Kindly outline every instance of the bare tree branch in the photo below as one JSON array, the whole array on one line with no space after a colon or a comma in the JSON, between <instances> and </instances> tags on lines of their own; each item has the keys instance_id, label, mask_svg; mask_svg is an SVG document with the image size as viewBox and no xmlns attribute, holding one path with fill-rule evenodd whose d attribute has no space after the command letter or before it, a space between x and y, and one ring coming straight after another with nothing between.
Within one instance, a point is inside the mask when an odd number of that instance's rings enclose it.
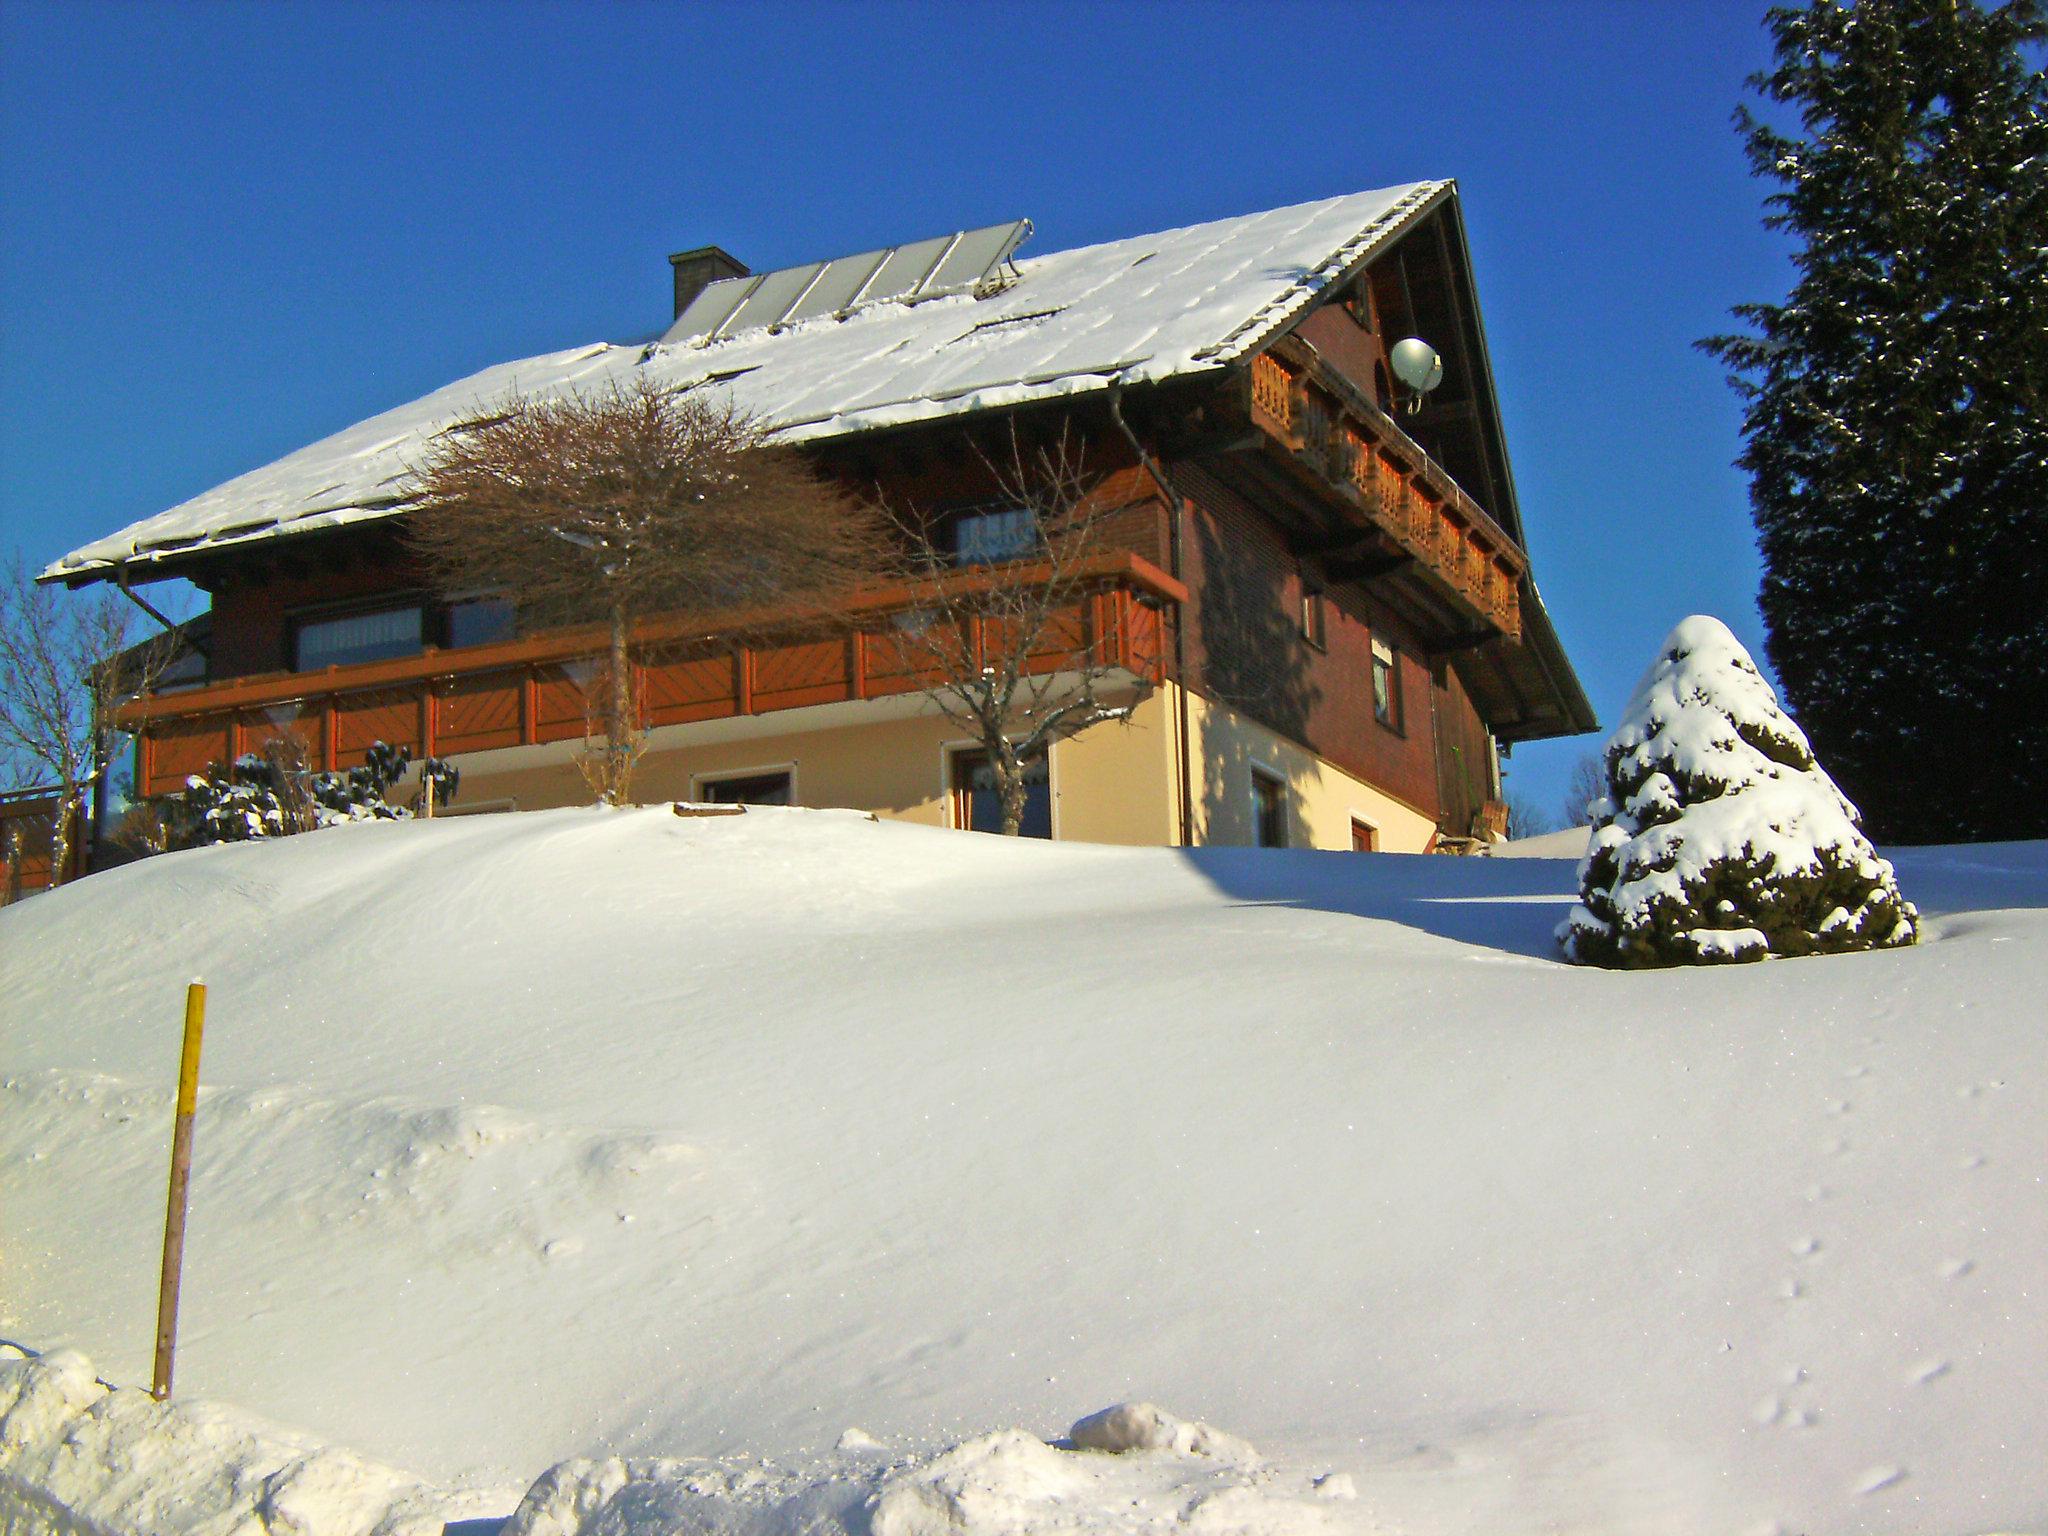
<instances>
[{"instance_id":1,"label":"bare tree branch","mask_svg":"<svg viewBox=\"0 0 2048 1536\"><path fill-rule=\"evenodd\" d=\"M38 584L18 551L0 569L0 788L55 788L60 803L51 831L52 883L62 881L69 860L86 791L106 772L113 746L112 715L121 700L149 689L176 653L177 637L165 632L137 640L134 608L106 589L82 596Z\"/></svg>"},{"instance_id":2,"label":"bare tree branch","mask_svg":"<svg viewBox=\"0 0 2048 1536\"><path fill-rule=\"evenodd\" d=\"M606 660L593 679L591 713L603 726L604 755L590 770L605 799L618 803L627 797L642 722L628 647L634 621L651 615L748 609L825 621L887 559L888 531L885 521L790 449L770 446L765 429L729 404L643 382L598 393L521 400L452 428L414 467L415 509L407 519L409 538L446 597L489 593L511 599L523 631L602 622L611 635Z\"/></svg>"},{"instance_id":3,"label":"bare tree branch","mask_svg":"<svg viewBox=\"0 0 2048 1536\"><path fill-rule=\"evenodd\" d=\"M1122 666L1091 627L1091 600L1104 584L1096 556L1105 552L1108 522L1127 507L1104 498L1102 479L1086 469L1084 446L1063 429L1055 440L1027 448L1012 427L1007 452L999 461L974 448L994 487L990 502L972 510L997 530L997 538L978 543L963 531L962 516L890 509L909 554L908 576L917 595L915 612L891 631L900 660L938 710L977 742L997 783L1005 835L1020 831L1030 769L1057 742L1105 721L1127 721L1150 689L1149 677Z\"/></svg>"}]
</instances>

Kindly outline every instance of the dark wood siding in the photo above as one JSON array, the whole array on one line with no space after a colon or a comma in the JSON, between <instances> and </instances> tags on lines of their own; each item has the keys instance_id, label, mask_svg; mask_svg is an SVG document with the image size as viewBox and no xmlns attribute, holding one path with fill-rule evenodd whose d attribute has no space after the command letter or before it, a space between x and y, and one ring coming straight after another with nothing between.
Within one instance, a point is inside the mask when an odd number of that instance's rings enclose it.
<instances>
[{"instance_id":1,"label":"dark wood siding","mask_svg":"<svg viewBox=\"0 0 2048 1536\"><path fill-rule=\"evenodd\" d=\"M1198 693L1238 710L1434 818L1439 810L1438 776L1431 733L1431 673L1415 638L1355 587L1325 587L1324 647L1313 647L1301 632L1301 602L1305 583L1321 587L1319 567L1294 557L1274 522L1199 466L1179 464L1169 474L1190 502L1184 577L1190 591L1187 631L1189 683ZM1391 726L1374 718L1371 646L1376 637L1395 651L1401 709Z\"/></svg>"}]
</instances>

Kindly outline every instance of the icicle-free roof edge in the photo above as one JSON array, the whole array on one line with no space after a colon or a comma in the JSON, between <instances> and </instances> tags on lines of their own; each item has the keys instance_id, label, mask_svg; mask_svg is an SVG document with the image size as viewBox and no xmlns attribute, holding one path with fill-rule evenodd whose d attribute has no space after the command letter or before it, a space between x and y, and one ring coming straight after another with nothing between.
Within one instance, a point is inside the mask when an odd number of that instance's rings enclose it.
<instances>
[{"instance_id":1,"label":"icicle-free roof edge","mask_svg":"<svg viewBox=\"0 0 2048 1536\"><path fill-rule=\"evenodd\" d=\"M816 442L864 431L1221 370L1268 342L1325 292L1451 194L1451 182L1431 181L1344 196L1019 260L1016 280L992 295L939 297L911 306L881 305L697 344L655 346L594 343L494 366L357 424L63 556L43 570L43 580L92 580L114 569L398 514L405 502L393 493L430 437L516 394L549 395L647 376L677 388L719 387L789 442Z\"/></svg>"}]
</instances>

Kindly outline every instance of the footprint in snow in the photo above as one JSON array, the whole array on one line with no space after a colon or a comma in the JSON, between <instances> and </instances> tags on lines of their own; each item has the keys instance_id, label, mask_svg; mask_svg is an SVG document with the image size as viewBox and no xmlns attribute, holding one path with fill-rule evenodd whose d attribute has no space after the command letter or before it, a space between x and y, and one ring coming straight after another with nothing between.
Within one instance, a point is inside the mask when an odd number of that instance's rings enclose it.
<instances>
[{"instance_id":1,"label":"footprint in snow","mask_svg":"<svg viewBox=\"0 0 2048 1536\"><path fill-rule=\"evenodd\" d=\"M1908 1476L1906 1469L1893 1465L1886 1464L1869 1468L1858 1481L1854 1491L1859 1494L1868 1495L1895 1485Z\"/></svg>"},{"instance_id":2,"label":"footprint in snow","mask_svg":"<svg viewBox=\"0 0 2048 1536\"><path fill-rule=\"evenodd\" d=\"M1795 1277L1787 1277L1782 1283L1778 1293L1783 1300L1790 1301L1801 1299L1805 1293L1802 1283Z\"/></svg>"},{"instance_id":3,"label":"footprint in snow","mask_svg":"<svg viewBox=\"0 0 2048 1536\"><path fill-rule=\"evenodd\" d=\"M1822 1245L1818 1239L1812 1236L1802 1236L1790 1245L1791 1252L1796 1256L1803 1258L1812 1258L1818 1255Z\"/></svg>"},{"instance_id":4,"label":"footprint in snow","mask_svg":"<svg viewBox=\"0 0 2048 1536\"><path fill-rule=\"evenodd\" d=\"M1966 1258L1948 1260L1941 1265L1940 1273L1943 1278L1950 1280L1956 1280L1964 1277L1973 1272L1976 1266L1974 1260Z\"/></svg>"},{"instance_id":5,"label":"footprint in snow","mask_svg":"<svg viewBox=\"0 0 2048 1536\"><path fill-rule=\"evenodd\" d=\"M1963 1171L1974 1171L1986 1165L1988 1159L1981 1153L1973 1153L1962 1160L1958 1166Z\"/></svg>"},{"instance_id":6,"label":"footprint in snow","mask_svg":"<svg viewBox=\"0 0 2048 1536\"><path fill-rule=\"evenodd\" d=\"M1950 1363L1944 1359L1931 1359L1920 1364L1910 1373L1909 1380L1916 1385L1928 1385L1950 1372L1952 1368Z\"/></svg>"}]
</instances>

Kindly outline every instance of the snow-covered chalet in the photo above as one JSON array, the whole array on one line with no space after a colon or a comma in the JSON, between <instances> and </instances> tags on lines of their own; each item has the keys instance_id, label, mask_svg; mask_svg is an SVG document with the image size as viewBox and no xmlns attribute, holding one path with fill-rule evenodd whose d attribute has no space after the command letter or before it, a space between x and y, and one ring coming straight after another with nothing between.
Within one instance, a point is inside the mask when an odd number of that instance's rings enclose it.
<instances>
[{"instance_id":1,"label":"snow-covered chalet","mask_svg":"<svg viewBox=\"0 0 2048 1536\"><path fill-rule=\"evenodd\" d=\"M674 322L657 340L589 345L486 369L61 557L43 577L75 585L187 578L212 597L183 666L123 711L142 793L161 793L289 728L329 767L350 767L378 739L453 759L464 775L456 813L549 807L590 798L573 760L585 741L589 633L519 633L501 602L435 598L401 537L410 467L433 436L501 398L633 382L724 390L835 476L882 491L926 494L971 457L970 434L1061 425L1132 505L1077 621L1143 698L1129 722L1101 724L1050 749L1026 808L1026 832L1073 840L1425 851L1499 835L1501 748L1596 724L1533 583L1454 182L1421 182L1049 254L1025 255L1026 221L755 275L715 246L673 256ZM652 623L635 655L649 736L635 797L849 806L930 825L987 826L994 801L978 759L876 641L893 619L885 601L839 633L733 638ZM954 515L963 562L1004 558L1002 509L964 495ZM1441 357L1441 383L1411 390L1390 365L1390 349L1413 336Z\"/></svg>"}]
</instances>

